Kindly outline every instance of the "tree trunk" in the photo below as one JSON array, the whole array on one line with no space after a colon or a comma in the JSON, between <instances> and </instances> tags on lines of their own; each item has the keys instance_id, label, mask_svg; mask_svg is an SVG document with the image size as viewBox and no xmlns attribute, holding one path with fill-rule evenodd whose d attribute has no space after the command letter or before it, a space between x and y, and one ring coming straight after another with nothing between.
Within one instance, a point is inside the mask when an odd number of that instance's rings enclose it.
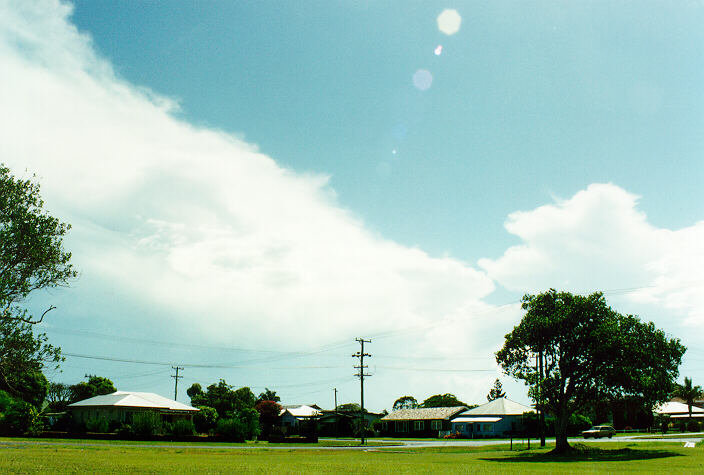
<instances>
[{"instance_id":1,"label":"tree trunk","mask_svg":"<svg viewBox=\"0 0 704 475\"><path fill-rule=\"evenodd\" d=\"M568 411L563 407L559 414L556 415L555 428L556 444L555 449L551 452L556 453L564 453L569 452L573 449L569 444L567 438L567 427L569 416Z\"/></svg>"}]
</instances>

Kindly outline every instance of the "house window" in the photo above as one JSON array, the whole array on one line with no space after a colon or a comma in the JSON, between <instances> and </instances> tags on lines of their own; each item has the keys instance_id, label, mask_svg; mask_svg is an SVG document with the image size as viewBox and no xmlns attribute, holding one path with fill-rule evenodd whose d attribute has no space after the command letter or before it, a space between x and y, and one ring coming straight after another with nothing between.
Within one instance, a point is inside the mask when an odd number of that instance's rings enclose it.
<instances>
[{"instance_id":1,"label":"house window","mask_svg":"<svg viewBox=\"0 0 704 475\"><path fill-rule=\"evenodd\" d=\"M417 431L421 431L425 429L425 421L419 420L421 421L414 421L414 430Z\"/></svg>"},{"instance_id":2,"label":"house window","mask_svg":"<svg viewBox=\"0 0 704 475\"><path fill-rule=\"evenodd\" d=\"M481 424L482 426L482 431L485 432L493 432L494 430L494 425L489 423L490 424Z\"/></svg>"},{"instance_id":3,"label":"house window","mask_svg":"<svg viewBox=\"0 0 704 475\"><path fill-rule=\"evenodd\" d=\"M408 428L409 426L408 421L396 421L395 426L396 432L408 432Z\"/></svg>"},{"instance_id":4,"label":"house window","mask_svg":"<svg viewBox=\"0 0 704 475\"><path fill-rule=\"evenodd\" d=\"M442 430L442 421L440 420L435 420L431 421L431 430Z\"/></svg>"},{"instance_id":5,"label":"house window","mask_svg":"<svg viewBox=\"0 0 704 475\"><path fill-rule=\"evenodd\" d=\"M388 422L385 421L381 423L382 431L386 432L387 430L388 432Z\"/></svg>"}]
</instances>

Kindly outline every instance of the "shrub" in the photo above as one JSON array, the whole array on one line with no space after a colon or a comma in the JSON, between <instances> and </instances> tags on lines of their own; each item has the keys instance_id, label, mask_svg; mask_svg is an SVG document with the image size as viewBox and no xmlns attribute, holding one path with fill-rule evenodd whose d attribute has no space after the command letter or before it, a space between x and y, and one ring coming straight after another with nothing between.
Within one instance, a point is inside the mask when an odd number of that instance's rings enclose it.
<instances>
[{"instance_id":1,"label":"shrub","mask_svg":"<svg viewBox=\"0 0 704 475\"><path fill-rule=\"evenodd\" d=\"M14 435L25 435L23 434L36 435L43 429L43 424L35 407L30 403L20 400L12 399L6 407L2 420L2 432Z\"/></svg>"},{"instance_id":2,"label":"shrub","mask_svg":"<svg viewBox=\"0 0 704 475\"><path fill-rule=\"evenodd\" d=\"M99 417L97 418L90 418L86 423L86 427L89 432L104 433L108 432L109 428L109 424L107 420L103 417Z\"/></svg>"},{"instance_id":3,"label":"shrub","mask_svg":"<svg viewBox=\"0 0 704 475\"><path fill-rule=\"evenodd\" d=\"M568 435L572 436L579 435L583 431L589 429L592 425L592 421L587 417L581 414L573 414L569 417L567 429Z\"/></svg>"},{"instance_id":4,"label":"shrub","mask_svg":"<svg viewBox=\"0 0 704 475\"><path fill-rule=\"evenodd\" d=\"M700 427L700 423L695 420L690 420L687 424L687 431L692 432L698 432Z\"/></svg>"},{"instance_id":5,"label":"shrub","mask_svg":"<svg viewBox=\"0 0 704 475\"><path fill-rule=\"evenodd\" d=\"M118 436L121 437L127 437L133 434L133 431L131 425L123 423L117 428L116 432Z\"/></svg>"},{"instance_id":6,"label":"shrub","mask_svg":"<svg viewBox=\"0 0 704 475\"><path fill-rule=\"evenodd\" d=\"M162 421L161 417L158 413L150 411L143 412L134 414L132 418L132 430L133 434L141 436L151 436L163 433L162 432Z\"/></svg>"},{"instance_id":7,"label":"shrub","mask_svg":"<svg viewBox=\"0 0 704 475\"><path fill-rule=\"evenodd\" d=\"M194 424L191 420L185 419L178 419L172 424L171 433L178 437L191 436L195 434L195 428Z\"/></svg>"},{"instance_id":8,"label":"shrub","mask_svg":"<svg viewBox=\"0 0 704 475\"><path fill-rule=\"evenodd\" d=\"M198 406L199 411L194 415L193 422L194 422L196 431L200 433L208 433L217 426L218 416L217 412L214 408L207 406Z\"/></svg>"},{"instance_id":9,"label":"shrub","mask_svg":"<svg viewBox=\"0 0 704 475\"><path fill-rule=\"evenodd\" d=\"M217 423L216 431L219 436L229 441L238 442L245 442L245 426L242 421L236 418L229 418L227 419L220 419Z\"/></svg>"}]
</instances>

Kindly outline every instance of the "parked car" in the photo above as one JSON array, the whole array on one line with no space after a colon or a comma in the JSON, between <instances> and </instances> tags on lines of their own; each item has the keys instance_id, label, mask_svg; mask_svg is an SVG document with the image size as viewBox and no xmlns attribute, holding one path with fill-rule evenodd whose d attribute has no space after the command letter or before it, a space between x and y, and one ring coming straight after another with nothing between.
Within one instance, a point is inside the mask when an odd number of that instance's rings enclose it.
<instances>
[{"instance_id":1,"label":"parked car","mask_svg":"<svg viewBox=\"0 0 704 475\"><path fill-rule=\"evenodd\" d=\"M597 438L606 437L610 438L617 433L612 426L606 425L600 425L598 426L594 426L589 429L582 432L582 436L586 439L591 437L597 439Z\"/></svg>"}]
</instances>

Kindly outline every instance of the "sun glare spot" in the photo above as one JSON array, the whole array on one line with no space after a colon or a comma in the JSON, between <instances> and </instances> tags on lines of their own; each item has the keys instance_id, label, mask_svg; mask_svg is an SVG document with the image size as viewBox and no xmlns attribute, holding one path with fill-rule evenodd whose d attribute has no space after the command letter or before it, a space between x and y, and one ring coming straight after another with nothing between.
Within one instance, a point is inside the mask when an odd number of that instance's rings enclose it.
<instances>
[{"instance_id":1,"label":"sun glare spot","mask_svg":"<svg viewBox=\"0 0 704 475\"><path fill-rule=\"evenodd\" d=\"M456 10L452 9L444 9L437 18L437 22L439 30L443 33L447 35L453 35L459 31L462 19L460 15Z\"/></svg>"},{"instance_id":2,"label":"sun glare spot","mask_svg":"<svg viewBox=\"0 0 704 475\"><path fill-rule=\"evenodd\" d=\"M435 48L434 53L437 57L438 56L442 54L443 45L439 45Z\"/></svg>"},{"instance_id":3,"label":"sun glare spot","mask_svg":"<svg viewBox=\"0 0 704 475\"><path fill-rule=\"evenodd\" d=\"M422 69L416 71L413 76L413 83L416 88L422 91L424 91L430 88L432 84L433 78L432 74L428 70Z\"/></svg>"}]
</instances>

